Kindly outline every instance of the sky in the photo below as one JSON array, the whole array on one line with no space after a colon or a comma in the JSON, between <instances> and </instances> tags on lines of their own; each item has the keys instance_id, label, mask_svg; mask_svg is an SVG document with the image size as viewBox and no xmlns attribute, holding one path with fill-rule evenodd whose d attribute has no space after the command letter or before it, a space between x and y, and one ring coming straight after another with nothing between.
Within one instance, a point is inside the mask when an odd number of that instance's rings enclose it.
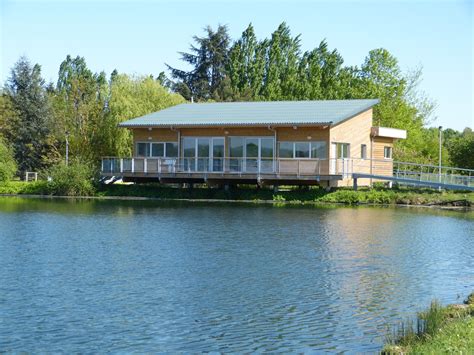
<instances>
[{"instance_id":1,"label":"sky","mask_svg":"<svg viewBox=\"0 0 474 355\"><path fill-rule=\"evenodd\" d=\"M186 67L179 59L178 51L187 51L194 35L202 35L204 26L209 25L214 28L219 24L227 25L233 39L237 39L251 22L259 39L268 38L283 20L290 26L293 35L301 34L302 51L311 50L326 38L330 49L337 48L348 65L361 65L370 50L383 47L390 51L398 60L403 72L423 67L422 81L419 88L426 96L436 102L436 109L429 125L448 127L460 130L466 127L474 128L473 100L473 42L474 28L473 24L474 0L419 0L387 1L250 0L230 1L222 0L176 1L126 0L0 0L0 83L4 83L10 73L10 69L20 56L25 55L33 62L41 64L43 77L48 81L56 82L59 66L68 54L84 56L89 67L93 72L105 71L108 75L115 69L123 73L155 76L166 69L165 63L175 67Z\"/></svg>"}]
</instances>

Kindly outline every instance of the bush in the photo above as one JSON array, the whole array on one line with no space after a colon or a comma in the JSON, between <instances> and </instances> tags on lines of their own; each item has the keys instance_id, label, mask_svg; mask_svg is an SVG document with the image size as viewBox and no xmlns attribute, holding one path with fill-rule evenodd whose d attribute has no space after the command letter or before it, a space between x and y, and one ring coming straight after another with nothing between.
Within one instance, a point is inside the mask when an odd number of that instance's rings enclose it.
<instances>
[{"instance_id":1,"label":"bush","mask_svg":"<svg viewBox=\"0 0 474 355\"><path fill-rule=\"evenodd\" d=\"M85 196L94 195L96 190L94 184L95 171L90 165L77 161L67 165L62 163L54 166L45 173L52 179L48 183L48 192L53 195L70 196Z\"/></svg>"},{"instance_id":2,"label":"bush","mask_svg":"<svg viewBox=\"0 0 474 355\"><path fill-rule=\"evenodd\" d=\"M361 201L361 196L362 196L360 192L351 190L337 190L336 192L326 195L320 199L318 199L319 201L326 202L342 203L349 204L356 204L363 201Z\"/></svg>"},{"instance_id":3,"label":"bush","mask_svg":"<svg viewBox=\"0 0 474 355\"><path fill-rule=\"evenodd\" d=\"M6 144L2 137L0 137L0 181L8 181L12 179L15 174L17 170L17 166L13 156L13 152Z\"/></svg>"}]
</instances>

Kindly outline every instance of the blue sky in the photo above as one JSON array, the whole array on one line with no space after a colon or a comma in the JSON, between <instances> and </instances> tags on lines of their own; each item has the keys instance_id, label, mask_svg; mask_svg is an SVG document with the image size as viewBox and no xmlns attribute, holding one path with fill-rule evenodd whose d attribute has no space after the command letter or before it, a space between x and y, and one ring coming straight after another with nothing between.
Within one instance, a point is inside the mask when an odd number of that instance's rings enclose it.
<instances>
[{"instance_id":1,"label":"blue sky","mask_svg":"<svg viewBox=\"0 0 474 355\"><path fill-rule=\"evenodd\" d=\"M0 81L5 82L11 67L20 55L25 55L32 61L42 65L43 75L47 81L56 81L59 65L67 54L84 56L92 71L105 71L109 74L115 67L120 72L135 74L156 74L166 69L165 63L180 67L178 51L187 51L194 34L201 34L205 25L227 24L233 38L238 38L249 23L253 23L259 38L268 37L282 21L286 21L294 34L302 34L302 50L314 49L324 37L331 48L337 48L348 65L361 65L370 49L384 47L397 57L403 71L423 66L423 81L420 88L438 104L431 124L461 129L474 126L473 109L473 0L447 1L314 1L244 0L238 1L214 0L186 1L64 0L0 0L1 45Z\"/></svg>"}]
</instances>

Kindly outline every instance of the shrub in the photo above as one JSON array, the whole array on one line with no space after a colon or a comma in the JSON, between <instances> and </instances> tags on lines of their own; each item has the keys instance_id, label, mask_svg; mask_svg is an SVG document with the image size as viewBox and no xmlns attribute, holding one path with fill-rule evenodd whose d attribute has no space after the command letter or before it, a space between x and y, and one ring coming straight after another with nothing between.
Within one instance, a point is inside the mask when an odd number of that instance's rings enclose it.
<instances>
[{"instance_id":1,"label":"shrub","mask_svg":"<svg viewBox=\"0 0 474 355\"><path fill-rule=\"evenodd\" d=\"M9 148L1 136L0 137L0 181L7 181L12 179L15 174L17 170L17 165L14 159L12 150Z\"/></svg>"},{"instance_id":2,"label":"shrub","mask_svg":"<svg viewBox=\"0 0 474 355\"><path fill-rule=\"evenodd\" d=\"M74 196L86 196L95 194L95 187L93 183L95 175L95 171L90 165L77 161L67 165L62 163L54 166L46 172L51 179L48 183L48 192L53 195Z\"/></svg>"},{"instance_id":3,"label":"shrub","mask_svg":"<svg viewBox=\"0 0 474 355\"><path fill-rule=\"evenodd\" d=\"M320 201L327 202L341 203L350 204L356 204L360 202L361 202L361 195L359 192L351 190L337 190L336 192L326 195L320 199Z\"/></svg>"}]
</instances>

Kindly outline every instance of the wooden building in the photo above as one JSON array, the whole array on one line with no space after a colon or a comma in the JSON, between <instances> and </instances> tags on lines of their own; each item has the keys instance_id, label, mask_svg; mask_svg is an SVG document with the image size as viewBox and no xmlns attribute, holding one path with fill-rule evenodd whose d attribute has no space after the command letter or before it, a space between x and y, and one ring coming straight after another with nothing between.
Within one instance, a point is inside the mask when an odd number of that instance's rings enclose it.
<instances>
[{"instance_id":1,"label":"wooden building","mask_svg":"<svg viewBox=\"0 0 474 355\"><path fill-rule=\"evenodd\" d=\"M397 129L373 126L372 109L379 100L363 100L287 101L269 102L192 103L182 104L121 123L120 126L133 132L133 157L109 157L102 160L102 175L110 177L122 178L127 181L159 181L163 183L187 182L192 183L206 182L212 184L259 183L272 185L287 184L318 184L324 186L344 186L352 184L351 174L356 172L378 175L392 175L393 168L392 153L394 140L406 138L406 131ZM368 179L360 179L358 185L366 185L372 182Z\"/></svg>"}]
</instances>

